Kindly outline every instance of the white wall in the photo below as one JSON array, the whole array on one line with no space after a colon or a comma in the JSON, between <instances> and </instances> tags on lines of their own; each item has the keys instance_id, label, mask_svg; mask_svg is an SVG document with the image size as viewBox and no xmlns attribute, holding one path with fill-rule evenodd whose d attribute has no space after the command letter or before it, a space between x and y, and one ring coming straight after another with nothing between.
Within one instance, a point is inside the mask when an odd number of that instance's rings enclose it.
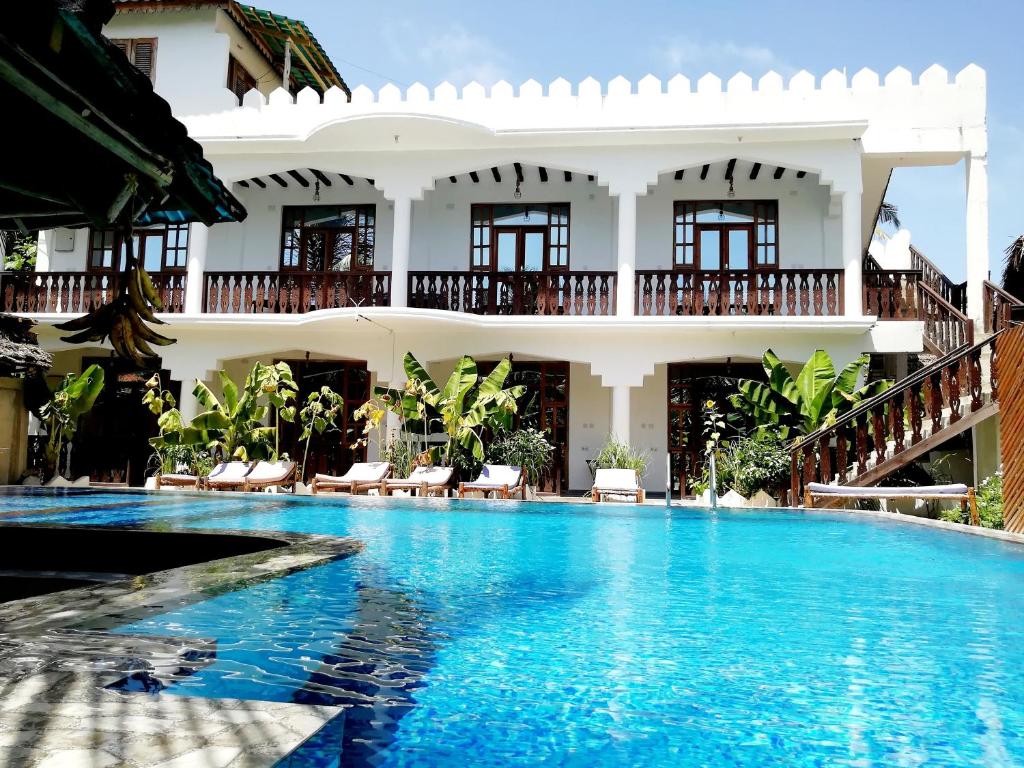
<instances>
[{"instance_id":1,"label":"white wall","mask_svg":"<svg viewBox=\"0 0 1024 768\"><path fill-rule=\"evenodd\" d=\"M647 454L649 459L647 471L643 483L646 490L653 492L662 492L665 487L666 472L665 459L667 448L667 421L668 417L667 396L667 365L657 365L654 375L645 377L642 386L631 388L630 399L631 432L630 441L633 447Z\"/></svg>"},{"instance_id":2,"label":"white wall","mask_svg":"<svg viewBox=\"0 0 1024 768\"><path fill-rule=\"evenodd\" d=\"M585 490L592 487L593 479L585 461L596 457L606 441L610 433L611 389L602 386L599 377L592 375L588 365L573 363L570 367L569 442L568 460L569 488L575 490Z\"/></svg>"},{"instance_id":3,"label":"white wall","mask_svg":"<svg viewBox=\"0 0 1024 768\"><path fill-rule=\"evenodd\" d=\"M788 268L842 267L840 228L828 219L829 193L827 187L820 185L816 175L810 174L798 180L792 170L787 170L782 179L775 181L772 177L774 167L763 167L755 181L749 181L750 164L741 161L737 165L734 175L735 200L777 200L779 209L778 248L780 267ZM706 180L700 181L700 167L687 169L682 180L676 181L672 173L661 175L656 186L637 200L637 269L666 269L672 266L673 202L689 200L727 200L728 186L719 163L712 167Z\"/></svg>"},{"instance_id":4,"label":"white wall","mask_svg":"<svg viewBox=\"0 0 1024 768\"><path fill-rule=\"evenodd\" d=\"M321 185L319 202L313 201L314 179L307 170L301 174L311 182L311 186L305 189L285 173L279 174L290 184L286 190L269 179L265 190L253 185L246 189L236 185L233 191L248 211L248 217L242 223L220 224L210 228L208 246L207 271L242 269L247 270L276 270L280 263L283 208L288 205L375 205L376 214L375 247L375 270L390 270L393 227L393 214L391 204L364 179L353 178L353 187L332 175L332 187Z\"/></svg>"},{"instance_id":5,"label":"white wall","mask_svg":"<svg viewBox=\"0 0 1024 768\"><path fill-rule=\"evenodd\" d=\"M614 270L614 240L612 236L612 204L606 190L587 180L587 175L573 174L572 182L566 182L562 171L548 167L548 182L540 182L537 167L525 167L521 200L514 200L515 174L503 168L501 184L495 182L489 167L478 171L479 183L474 183L465 175L459 176L456 185L446 178L437 180L434 190L426 193L423 200L414 202L410 268L414 270L468 270L470 263L470 227L471 205L475 203L570 203L570 268L574 270Z\"/></svg>"},{"instance_id":6,"label":"white wall","mask_svg":"<svg viewBox=\"0 0 1024 768\"><path fill-rule=\"evenodd\" d=\"M233 21L223 11L212 8L201 8L157 12L116 14L103 31L108 38L142 38L153 37L157 39L154 69L154 89L170 103L175 114L202 114L228 108L237 103L227 90L228 54L233 55L257 81L260 91L267 93L280 84L270 65Z\"/></svg>"}]
</instances>

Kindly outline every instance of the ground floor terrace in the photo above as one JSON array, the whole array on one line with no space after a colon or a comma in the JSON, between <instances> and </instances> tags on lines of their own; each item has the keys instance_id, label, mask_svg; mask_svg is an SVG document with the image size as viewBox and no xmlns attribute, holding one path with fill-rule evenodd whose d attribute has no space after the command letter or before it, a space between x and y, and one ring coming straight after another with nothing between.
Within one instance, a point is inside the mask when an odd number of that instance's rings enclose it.
<instances>
[{"instance_id":1,"label":"ground floor terrace","mask_svg":"<svg viewBox=\"0 0 1024 768\"><path fill-rule=\"evenodd\" d=\"M563 493L588 490L594 482L590 464L611 435L650 456L644 486L653 493L664 492L667 479L674 495L686 492L700 466L703 420L700 403L709 398L725 405L737 379L762 377L759 360L767 347L797 367L817 348L826 348L840 367L866 351L881 356L921 349L921 324L909 322L890 323L883 330L871 319L818 321L790 318L771 327L751 319L690 321L684 329L668 318L661 320L485 318L430 311L369 309L329 311L267 323L235 318L190 321L183 316L167 327L178 343L164 349L160 373L189 419L199 407L190 393L196 378L217 387L216 370L223 369L240 382L255 362L288 361L304 393L326 384L346 398L345 414L337 432L314 441L310 470L342 473L353 460L378 457L380 436L373 432L367 445L358 445L363 425L352 416L376 385L404 386L403 355L412 351L436 380L444 381L461 355L473 355L482 371L501 357L513 357L512 383L525 385L518 422L547 431L557 451L544 489ZM127 479L142 484L154 421L140 404L145 381L151 373L134 371L99 348L69 348L56 340L56 330L40 325L44 345L54 350L54 377L99 361L118 384L96 404L73 452L78 469L99 479ZM297 454L296 431L286 425L282 432L283 450Z\"/></svg>"}]
</instances>

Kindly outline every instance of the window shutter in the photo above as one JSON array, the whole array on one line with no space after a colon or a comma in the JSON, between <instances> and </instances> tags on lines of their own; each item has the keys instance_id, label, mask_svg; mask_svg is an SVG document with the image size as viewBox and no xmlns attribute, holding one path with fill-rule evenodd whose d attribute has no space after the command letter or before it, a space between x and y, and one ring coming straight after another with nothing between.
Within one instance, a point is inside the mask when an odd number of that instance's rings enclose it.
<instances>
[{"instance_id":1,"label":"window shutter","mask_svg":"<svg viewBox=\"0 0 1024 768\"><path fill-rule=\"evenodd\" d=\"M117 39L112 39L111 41L118 49L122 51L125 55L130 57L129 50L129 40Z\"/></svg>"},{"instance_id":2,"label":"window shutter","mask_svg":"<svg viewBox=\"0 0 1024 768\"><path fill-rule=\"evenodd\" d=\"M132 63L149 78L153 80L154 60L154 40L150 39L136 39L133 44L133 50Z\"/></svg>"}]
</instances>

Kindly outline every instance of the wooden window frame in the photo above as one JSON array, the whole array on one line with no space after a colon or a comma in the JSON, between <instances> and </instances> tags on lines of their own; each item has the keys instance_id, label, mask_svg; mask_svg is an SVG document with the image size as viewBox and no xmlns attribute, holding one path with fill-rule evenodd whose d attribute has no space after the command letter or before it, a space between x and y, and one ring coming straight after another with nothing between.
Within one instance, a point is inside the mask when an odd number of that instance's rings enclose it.
<instances>
[{"instance_id":1,"label":"wooden window frame","mask_svg":"<svg viewBox=\"0 0 1024 768\"><path fill-rule=\"evenodd\" d=\"M305 216L300 227L287 227L289 212L297 209L320 208L330 208L353 211L355 222L353 226L353 254L352 265L348 271L324 269L316 272L344 274L375 271L376 219L376 204L339 204L283 206L282 210L279 258L279 272L310 272L306 263L305 232L327 228L309 227L305 226ZM359 263L358 252L361 233L372 233L371 256L369 264L363 265ZM285 264L285 255L290 252L294 252L299 260L296 265ZM299 230L298 242L289 243L290 230Z\"/></svg>"},{"instance_id":2,"label":"wooden window frame","mask_svg":"<svg viewBox=\"0 0 1024 768\"><path fill-rule=\"evenodd\" d=\"M110 41L124 52L130 63L138 68L136 61L136 47L141 43L149 44L151 48L151 61L150 68L148 73L140 68L140 70L149 77L152 82L155 82L155 76L158 38L154 37L138 38L111 38Z\"/></svg>"},{"instance_id":3,"label":"wooden window frame","mask_svg":"<svg viewBox=\"0 0 1024 768\"><path fill-rule=\"evenodd\" d=\"M227 82L227 88L235 94L240 104L248 91L257 88L257 80L234 56L229 54L229 58ZM245 86L239 90L236 90L236 80L238 85Z\"/></svg>"},{"instance_id":4,"label":"wooden window frame","mask_svg":"<svg viewBox=\"0 0 1024 768\"><path fill-rule=\"evenodd\" d=\"M162 242L161 249L159 274L184 274L187 270L190 229L188 223L176 223L151 226L134 230L132 234L139 237L140 247L135 256L140 264L145 265L145 241L158 233ZM124 235L116 229L90 229L88 243L86 271L92 273L109 274L120 270L120 257L124 243ZM111 237L111 266L95 265L94 254L107 250L105 246L96 249L95 242L98 235L105 239ZM169 257L172 253L176 257L183 254L182 266L169 263ZM170 246L168 234L176 232L175 244ZM184 232L184 246L180 236Z\"/></svg>"},{"instance_id":5,"label":"wooden window frame","mask_svg":"<svg viewBox=\"0 0 1024 768\"><path fill-rule=\"evenodd\" d=\"M749 200L676 200L673 205L672 232L672 270L677 271L705 271L700 264L700 245L699 230L702 225L695 220L698 205L725 205L739 202L752 204L754 212L753 220L749 225L751 229L749 261L751 271L774 271L779 269L779 226L778 201L770 199L753 199ZM685 257L687 247L693 259L688 263L677 258L681 252ZM766 257L770 252L774 260L761 262L762 246ZM732 226L741 227L746 225L723 221L722 228ZM720 263L719 269L707 271L730 271L724 263ZM774 227L771 231L773 236L769 237L769 226Z\"/></svg>"},{"instance_id":6,"label":"wooden window frame","mask_svg":"<svg viewBox=\"0 0 1024 768\"><path fill-rule=\"evenodd\" d=\"M545 241L544 245L545 261L542 273L557 273L571 271L571 202L535 202L527 203L502 201L494 203L472 203L470 215L469 271L490 272L495 270L495 260L497 253L496 228L543 226L545 230ZM496 206L519 206L544 210L547 220L536 225L494 225L494 210ZM551 222L553 215L564 216L564 221ZM564 243L561 237L552 238L554 233L564 232ZM552 253L557 254L556 263L552 264ZM486 264L481 257L485 252L488 256Z\"/></svg>"}]
</instances>

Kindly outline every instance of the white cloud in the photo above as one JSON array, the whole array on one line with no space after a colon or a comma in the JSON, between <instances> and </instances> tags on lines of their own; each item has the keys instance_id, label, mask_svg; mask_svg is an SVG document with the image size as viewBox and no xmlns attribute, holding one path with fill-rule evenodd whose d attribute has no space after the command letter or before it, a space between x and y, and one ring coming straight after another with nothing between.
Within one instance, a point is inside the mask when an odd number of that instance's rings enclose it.
<instances>
[{"instance_id":1,"label":"white cloud","mask_svg":"<svg viewBox=\"0 0 1024 768\"><path fill-rule=\"evenodd\" d=\"M383 31L391 56L405 68L416 72L414 79L430 84L446 80L458 86L474 81L489 85L503 79L510 79L511 56L487 37L476 34L458 24L436 30L424 29L407 21L389 25Z\"/></svg>"},{"instance_id":2,"label":"white cloud","mask_svg":"<svg viewBox=\"0 0 1024 768\"><path fill-rule=\"evenodd\" d=\"M787 63L770 48L753 45L743 45L730 41L698 40L684 36L677 36L664 41L653 48L654 57L664 69L672 73L679 72L697 77L709 71L726 80L738 71L743 71L755 79L771 69L785 75L792 74L797 70Z\"/></svg>"}]
</instances>

